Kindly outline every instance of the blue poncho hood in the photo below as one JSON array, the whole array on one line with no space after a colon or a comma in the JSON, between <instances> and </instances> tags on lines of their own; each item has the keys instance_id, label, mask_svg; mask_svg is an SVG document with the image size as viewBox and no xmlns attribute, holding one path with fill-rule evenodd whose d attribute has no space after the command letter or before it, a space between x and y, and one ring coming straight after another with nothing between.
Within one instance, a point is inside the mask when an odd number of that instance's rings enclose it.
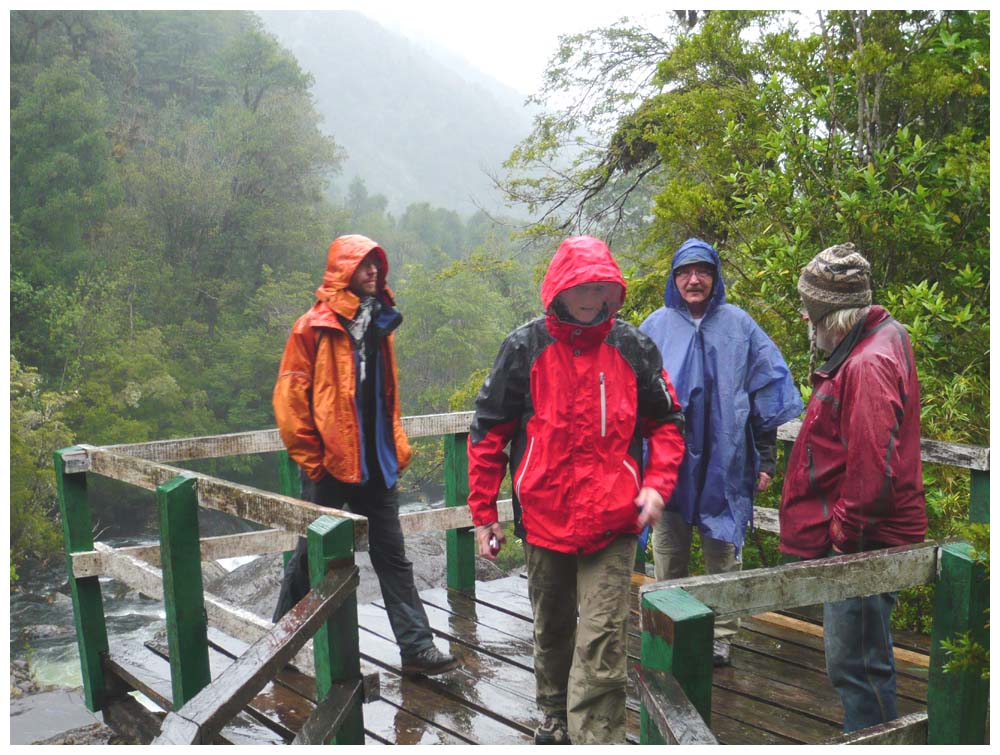
<instances>
[{"instance_id":1,"label":"blue poncho hood","mask_svg":"<svg viewBox=\"0 0 1000 755\"><path fill-rule=\"evenodd\" d=\"M682 515L688 523L697 524L704 535L735 544L739 552L752 514L752 502L760 460L753 442L753 431L771 431L802 413L802 401L782 355L773 342L744 310L727 303L719 255L710 243L690 238L675 252L664 294L665 306L652 313L639 328L659 346L666 369L685 412L686 451L673 495L666 508ZM678 267L697 262L711 262L717 271L705 315L699 324L693 320L672 275Z\"/></svg>"},{"instance_id":2,"label":"blue poncho hood","mask_svg":"<svg viewBox=\"0 0 1000 755\"><path fill-rule=\"evenodd\" d=\"M687 313L687 305L683 299L674 279L674 274L679 267L699 262L711 263L716 269L716 276L707 311L710 311L725 303L725 285L721 275L721 260L713 246L699 239L693 238L688 240L677 250L672 261L670 275L666 285L664 296L665 307L679 309Z\"/></svg>"}]
</instances>

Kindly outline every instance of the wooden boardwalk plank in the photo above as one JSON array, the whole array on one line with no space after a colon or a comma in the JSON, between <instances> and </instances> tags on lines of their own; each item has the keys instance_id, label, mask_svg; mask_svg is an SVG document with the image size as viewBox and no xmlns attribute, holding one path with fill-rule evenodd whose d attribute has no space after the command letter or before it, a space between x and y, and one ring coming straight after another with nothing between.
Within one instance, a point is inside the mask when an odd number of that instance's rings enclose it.
<instances>
[{"instance_id":1,"label":"wooden boardwalk plank","mask_svg":"<svg viewBox=\"0 0 1000 755\"><path fill-rule=\"evenodd\" d=\"M538 722L533 700L497 686L489 681L488 674L478 674L466 666L438 676L402 679L401 691L423 690L437 695L436 710L448 711L459 724L464 716L467 723L461 728L472 739L485 744L484 736L491 736L484 724L484 718L490 718L504 727L489 726L489 731L495 732L497 739L490 744L504 744L521 738L513 736L515 731L530 736ZM394 642L367 630L361 633L362 656L398 673L398 649ZM535 688L532 680L530 692ZM469 656L462 654L464 660Z\"/></svg>"},{"instance_id":2,"label":"wooden boardwalk plank","mask_svg":"<svg viewBox=\"0 0 1000 755\"><path fill-rule=\"evenodd\" d=\"M525 578L517 576L478 584L475 597L441 587L420 592L438 645L460 657L460 668L436 677L402 677L399 653L382 603L358 606L363 673L379 672L382 699L364 704L365 744L483 744L496 745L529 743L540 716L534 700L533 628ZM839 736L842 708L826 675L821 636L814 631L795 631L796 623L783 626L751 617L742 620L742 629L733 641L732 666L713 671L712 730L721 743L758 745L820 742ZM315 707L315 682L310 675L288 666L253 701L255 721L243 716L236 722L234 740L246 743L250 734L247 724L263 730L260 720L267 719L271 741L287 741ZM903 670L897 675L901 715L926 711L926 681L922 670L910 674ZM249 646L210 627L212 673L214 678ZM628 741L638 741L638 700L633 679L629 681L626 716ZM629 629L629 663L637 662L640 647L636 613ZM166 662L144 650L161 668L158 683L170 690ZM920 647L918 637L910 647ZM156 663L149 668L156 677Z\"/></svg>"},{"instance_id":3,"label":"wooden boardwalk plank","mask_svg":"<svg viewBox=\"0 0 1000 755\"><path fill-rule=\"evenodd\" d=\"M745 626L756 635L774 640L781 653L793 651L792 645L798 648L812 651L816 654L798 654L804 658L813 658L811 666L825 672L824 650L822 638L751 618L743 620ZM926 700L926 691L927 669L922 667L897 661L896 666L898 692L912 698Z\"/></svg>"},{"instance_id":4,"label":"wooden boardwalk plank","mask_svg":"<svg viewBox=\"0 0 1000 755\"><path fill-rule=\"evenodd\" d=\"M455 706L451 700L421 698L416 691L400 686L406 681L382 668L362 659L362 674L380 672L380 700L365 703L364 710L366 735L378 738L381 743L396 743L395 734L403 736L409 744L467 744L475 741L461 736L436 720L435 716L446 723ZM278 673L277 683L315 702L315 679L290 666ZM219 633L212 634L210 629L210 643L233 659L247 648L247 644Z\"/></svg>"},{"instance_id":5,"label":"wooden boardwalk plank","mask_svg":"<svg viewBox=\"0 0 1000 755\"><path fill-rule=\"evenodd\" d=\"M274 682L270 682L253 699L249 705L245 708L246 712L287 742L291 741L315 708L314 702L293 691ZM212 680L216 679L234 663L234 659L209 645L208 661ZM145 646L153 653L164 660L169 660L169 651L166 643L155 641L148 641Z\"/></svg>"}]
</instances>

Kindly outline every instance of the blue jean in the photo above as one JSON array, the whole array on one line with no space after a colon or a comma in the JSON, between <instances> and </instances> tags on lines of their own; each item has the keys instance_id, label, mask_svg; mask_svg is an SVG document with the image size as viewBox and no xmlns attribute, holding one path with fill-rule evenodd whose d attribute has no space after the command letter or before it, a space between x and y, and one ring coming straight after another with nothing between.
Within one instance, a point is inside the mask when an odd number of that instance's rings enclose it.
<instances>
[{"instance_id":1,"label":"blue jean","mask_svg":"<svg viewBox=\"0 0 1000 755\"><path fill-rule=\"evenodd\" d=\"M896 601L896 593L884 593L861 598L853 598L824 605L824 644L828 676L841 699L844 709L844 734L898 718L896 703L896 685L891 627L891 614Z\"/></svg>"}]
</instances>

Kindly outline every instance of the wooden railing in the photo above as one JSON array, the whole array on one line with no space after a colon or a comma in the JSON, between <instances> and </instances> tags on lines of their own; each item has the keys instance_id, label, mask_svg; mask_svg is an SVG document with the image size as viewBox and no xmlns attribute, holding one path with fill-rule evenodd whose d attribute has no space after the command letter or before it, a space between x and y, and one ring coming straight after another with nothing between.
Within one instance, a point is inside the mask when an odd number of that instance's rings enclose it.
<instances>
[{"instance_id":1,"label":"wooden railing","mask_svg":"<svg viewBox=\"0 0 1000 755\"><path fill-rule=\"evenodd\" d=\"M161 741L209 742L218 736L219 727L297 651L316 667L319 705L300 737L314 743L332 738L341 743L363 741L361 698L377 695L373 685L360 677L357 651L356 601L346 565L357 549L367 549L367 519L300 500L298 467L288 458L276 429L216 436L99 447L81 445L55 452L55 461L68 570L87 708L103 711L126 728L150 719L126 692L137 688L171 713L163 723ZM312 594L288 619L275 625L216 596L202 592L201 561L290 551L299 536L306 536L310 547ZM447 585L470 593L475 587L475 542L466 500L468 493L466 441L472 412L403 418L409 438L445 436L445 508L401 514L403 533L446 531ZM104 574L166 604L172 700L143 685L140 674L109 650L99 579ZM156 492L160 516L160 543L115 549L93 541L86 491L86 473L101 475ZM643 596L651 647L664 640L656 622L668 621L672 627L684 619L664 613L658 593L683 594L682 605L697 604L710 618L762 610L759 605L735 607L719 598L729 588L744 597L758 593L717 578L697 578L702 582L647 586ZM171 466L177 461L277 452L281 493L274 493ZM921 447L926 462L955 464L972 469L970 519L988 522L989 450L925 441ZM210 684L205 636L208 623L252 646L224 675ZM681 689L706 721L710 691L693 695L684 670L655 660L645 663L647 688L665 690L675 698ZM197 507L215 509L265 526L264 531L212 538L198 538ZM774 510L756 509L756 527L777 532L777 519ZM700 741L706 734L698 728L676 733L680 741ZM778 437L791 441L799 429L796 422L780 428ZM501 522L513 518L510 500L497 503ZM734 580L757 579L758 571L731 575ZM651 725L643 715L649 733L663 731L662 721ZM811 593L788 606L820 601ZM302 646L315 631L314 652ZM707 657L711 664L710 631Z\"/></svg>"},{"instance_id":2,"label":"wooden railing","mask_svg":"<svg viewBox=\"0 0 1000 755\"><path fill-rule=\"evenodd\" d=\"M367 548L367 519L298 499L298 471L285 452L276 431L268 431L104 447L78 446L55 452L55 467L86 704L91 711L104 710L106 719L148 741L150 732L159 732L156 743L205 743L218 741L219 732L298 652L315 667L318 704L295 741L303 743L363 743L362 701L377 697L377 678L362 678L358 653L355 548ZM303 534L309 545L312 592L276 625L203 590L202 561L289 551ZM105 574L144 594L165 601L171 681L170 698L143 680L143 673L110 649L99 579ZM87 472L155 491L160 518L160 542L117 549L93 541L87 492ZM403 532L447 529L449 565L449 584L469 590L474 583L474 554L462 475L450 474L448 484L450 509L403 514ZM277 451L282 491L281 495L171 466L173 462ZM409 436L447 435L448 469L463 469L468 414L406 418ZM207 630L209 624L251 645L249 649L213 683L209 672ZM266 526L267 530L223 537L199 538L198 507L218 510ZM170 712L162 723L127 694L136 689ZM303 646L313 637L312 649Z\"/></svg>"},{"instance_id":3,"label":"wooden railing","mask_svg":"<svg viewBox=\"0 0 1000 755\"><path fill-rule=\"evenodd\" d=\"M642 639L641 664L634 672L642 700L640 741L644 743L696 744L710 741L713 627L716 621L928 585L935 585L926 713L913 714L882 725L838 737L827 744L983 744L986 738L989 688L977 670L945 672L946 653L941 642L965 633L988 649L989 584L984 565L976 560L968 543L929 543L799 562L771 568L650 583L640 589ZM923 462L970 468L971 475L969 519L973 522L989 523L989 449L923 440L921 445ZM793 441L801 424L795 421L780 428L779 439ZM759 507L755 512L757 526L767 530L770 519Z\"/></svg>"}]
</instances>

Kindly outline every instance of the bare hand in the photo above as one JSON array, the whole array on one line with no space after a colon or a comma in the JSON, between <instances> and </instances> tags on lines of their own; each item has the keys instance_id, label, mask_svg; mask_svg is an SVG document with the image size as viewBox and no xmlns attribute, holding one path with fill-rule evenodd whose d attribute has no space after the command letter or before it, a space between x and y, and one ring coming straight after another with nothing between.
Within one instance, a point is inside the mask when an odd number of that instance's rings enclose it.
<instances>
[{"instance_id":1,"label":"bare hand","mask_svg":"<svg viewBox=\"0 0 1000 755\"><path fill-rule=\"evenodd\" d=\"M475 533L478 550L478 555L491 561L496 561L496 556L499 552L502 546L506 541L505 535L499 522L495 522L489 525L479 526L475 527Z\"/></svg>"},{"instance_id":2,"label":"bare hand","mask_svg":"<svg viewBox=\"0 0 1000 755\"><path fill-rule=\"evenodd\" d=\"M765 472L759 472L758 479L756 487L756 492L764 492L769 486L773 478Z\"/></svg>"},{"instance_id":3,"label":"bare hand","mask_svg":"<svg viewBox=\"0 0 1000 755\"><path fill-rule=\"evenodd\" d=\"M634 500L635 505L640 509L638 519L638 523L640 528L644 527L648 524L655 525L661 517L664 506L664 502L659 492L652 488L644 486Z\"/></svg>"}]
</instances>

